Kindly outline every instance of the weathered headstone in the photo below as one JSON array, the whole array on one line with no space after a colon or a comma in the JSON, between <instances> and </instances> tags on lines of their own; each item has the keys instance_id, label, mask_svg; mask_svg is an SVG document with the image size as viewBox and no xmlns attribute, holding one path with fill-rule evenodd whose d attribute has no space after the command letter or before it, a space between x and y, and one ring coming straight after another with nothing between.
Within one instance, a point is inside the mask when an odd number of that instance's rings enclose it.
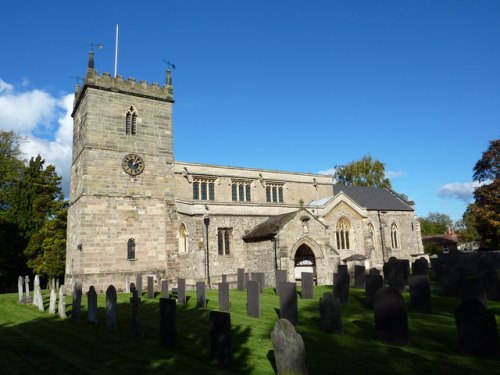
<instances>
[{"instance_id":1,"label":"weathered headstone","mask_svg":"<svg viewBox=\"0 0 500 375\"><path fill-rule=\"evenodd\" d=\"M161 284L161 288L162 292L161 298L169 298L169 291L168 284L168 280L162 280Z\"/></svg>"},{"instance_id":2,"label":"weathered headstone","mask_svg":"<svg viewBox=\"0 0 500 375\"><path fill-rule=\"evenodd\" d=\"M374 297L377 291L383 287L383 277L379 275L365 275L365 286L366 304L368 308L373 308Z\"/></svg>"},{"instance_id":3,"label":"weathered headstone","mask_svg":"<svg viewBox=\"0 0 500 375\"><path fill-rule=\"evenodd\" d=\"M248 281L247 288L247 314L252 317L260 318L260 299L259 286L257 281Z\"/></svg>"},{"instance_id":4,"label":"weathered headstone","mask_svg":"<svg viewBox=\"0 0 500 375\"><path fill-rule=\"evenodd\" d=\"M462 302L470 298L475 298L479 300L488 308L486 297L484 290L482 279L479 277L467 277L460 280L459 283L459 296Z\"/></svg>"},{"instance_id":5,"label":"weathered headstone","mask_svg":"<svg viewBox=\"0 0 500 375\"><path fill-rule=\"evenodd\" d=\"M125 293L131 293L130 288L130 277L127 275L125 278L125 287L124 289Z\"/></svg>"},{"instance_id":6,"label":"weathered headstone","mask_svg":"<svg viewBox=\"0 0 500 375\"><path fill-rule=\"evenodd\" d=\"M334 296L338 298L342 304L347 304L349 300L349 285L350 275L347 273L338 273L334 275Z\"/></svg>"},{"instance_id":7,"label":"weathered headstone","mask_svg":"<svg viewBox=\"0 0 500 375\"><path fill-rule=\"evenodd\" d=\"M186 288L185 279L179 278L178 281L177 295L177 299L179 304L185 304L186 302Z\"/></svg>"},{"instance_id":8,"label":"weathered headstone","mask_svg":"<svg viewBox=\"0 0 500 375\"><path fill-rule=\"evenodd\" d=\"M143 286L142 282L143 280L142 275L136 275L136 289L138 292L139 299L141 296L142 298Z\"/></svg>"},{"instance_id":9,"label":"weathered headstone","mask_svg":"<svg viewBox=\"0 0 500 375\"><path fill-rule=\"evenodd\" d=\"M90 286L87 294L88 314L88 322L95 324L99 323L98 322L97 313L97 294L94 286Z\"/></svg>"},{"instance_id":10,"label":"weathered headstone","mask_svg":"<svg viewBox=\"0 0 500 375\"><path fill-rule=\"evenodd\" d=\"M148 285L147 286L148 290L147 295L148 299L154 299L154 279L152 276L148 276L147 281Z\"/></svg>"},{"instance_id":11,"label":"weathered headstone","mask_svg":"<svg viewBox=\"0 0 500 375\"><path fill-rule=\"evenodd\" d=\"M244 289L245 270L241 268L238 268L237 271L237 290L239 291L243 291Z\"/></svg>"},{"instance_id":12,"label":"weathered headstone","mask_svg":"<svg viewBox=\"0 0 500 375\"><path fill-rule=\"evenodd\" d=\"M369 271L369 275L379 276L380 274L380 270L376 268L371 268Z\"/></svg>"},{"instance_id":13,"label":"weathered headstone","mask_svg":"<svg viewBox=\"0 0 500 375\"><path fill-rule=\"evenodd\" d=\"M206 306L205 284L204 282L203 282L196 282L196 296L197 300L196 307L199 308L205 308Z\"/></svg>"},{"instance_id":14,"label":"weathered headstone","mask_svg":"<svg viewBox=\"0 0 500 375\"><path fill-rule=\"evenodd\" d=\"M324 293L323 297L321 297L319 302L320 306L321 332L329 333L342 334L343 330L342 326L341 311L341 307L340 300L334 297L333 293Z\"/></svg>"},{"instance_id":15,"label":"weathered headstone","mask_svg":"<svg viewBox=\"0 0 500 375\"><path fill-rule=\"evenodd\" d=\"M348 269L347 265L343 265L339 264L338 266L337 273L340 274L348 274Z\"/></svg>"},{"instance_id":16,"label":"weathered headstone","mask_svg":"<svg viewBox=\"0 0 500 375\"><path fill-rule=\"evenodd\" d=\"M287 280L287 271L285 270L275 270L275 283L276 295L279 295L279 287L280 283L288 281Z\"/></svg>"},{"instance_id":17,"label":"weathered headstone","mask_svg":"<svg viewBox=\"0 0 500 375\"><path fill-rule=\"evenodd\" d=\"M117 295L115 287L111 284L106 291L106 322L108 330L116 330L117 326L116 314L117 310Z\"/></svg>"},{"instance_id":18,"label":"weathered headstone","mask_svg":"<svg viewBox=\"0 0 500 375\"><path fill-rule=\"evenodd\" d=\"M285 282L280 284L280 319L286 319L294 325L298 324L298 305L296 283L292 282Z\"/></svg>"},{"instance_id":19,"label":"weathered headstone","mask_svg":"<svg viewBox=\"0 0 500 375\"><path fill-rule=\"evenodd\" d=\"M293 325L287 319L279 319L275 324L271 337L274 351L274 355L278 374L289 374L304 375L308 374L305 349L303 340L300 334L297 333Z\"/></svg>"},{"instance_id":20,"label":"weathered headstone","mask_svg":"<svg viewBox=\"0 0 500 375\"><path fill-rule=\"evenodd\" d=\"M39 311L44 311L44 306L41 292L40 281L39 275L36 275L34 281L34 291L33 304L38 307Z\"/></svg>"},{"instance_id":21,"label":"weathered headstone","mask_svg":"<svg viewBox=\"0 0 500 375\"><path fill-rule=\"evenodd\" d=\"M170 349L175 348L176 344L176 302L174 299L164 298L160 298L160 341L161 345Z\"/></svg>"},{"instance_id":22,"label":"weathered headstone","mask_svg":"<svg viewBox=\"0 0 500 375\"><path fill-rule=\"evenodd\" d=\"M71 317L74 321L80 319L81 308L82 286L82 285L80 281L76 281L74 284L72 298L73 296L72 303L72 308Z\"/></svg>"},{"instance_id":23,"label":"weathered headstone","mask_svg":"<svg viewBox=\"0 0 500 375\"><path fill-rule=\"evenodd\" d=\"M28 304L32 302L32 300L29 293L29 284L30 280L28 275L26 275L24 279L25 285L25 303Z\"/></svg>"},{"instance_id":24,"label":"weathered headstone","mask_svg":"<svg viewBox=\"0 0 500 375\"><path fill-rule=\"evenodd\" d=\"M144 335L140 318L139 310L141 302L141 299L138 294L137 290L133 290L132 295L130 302L132 306L132 317L129 334L133 337L143 337ZM160 311L161 309L161 301L160 303Z\"/></svg>"},{"instance_id":25,"label":"weathered headstone","mask_svg":"<svg viewBox=\"0 0 500 375\"><path fill-rule=\"evenodd\" d=\"M225 312L229 312L230 310L229 286L229 284L227 283L219 283L218 286L218 298L219 310Z\"/></svg>"},{"instance_id":26,"label":"weathered headstone","mask_svg":"<svg viewBox=\"0 0 500 375\"><path fill-rule=\"evenodd\" d=\"M211 311L209 316L210 322L210 347L211 357L217 361L221 365L229 365L232 361L231 334L231 327L230 314L226 312Z\"/></svg>"},{"instance_id":27,"label":"weathered headstone","mask_svg":"<svg viewBox=\"0 0 500 375\"><path fill-rule=\"evenodd\" d=\"M50 290L50 296L49 309L49 313L51 314L55 314L56 312L57 294L55 288L55 287Z\"/></svg>"},{"instance_id":28,"label":"weathered headstone","mask_svg":"<svg viewBox=\"0 0 500 375\"><path fill-rule=\"evenodd\" d=\"M360 265L355 265L354 268L354 287L357 288L364 288L364 284L365 278L364 280L365 272L365 267Z\"/></svg>"},{"instance_id":29,"label":"weathered headstone","mask_svg":"<svg viewBox=\"0 0 500 375\"><path fill-rule=\"evenodd\" d=\"M264 288L265 284L265 274L261 272L254 272L252 273L251 274L251 280L253 281L257 281L259 285L259 292L262 293L263 293Z\"/></svg>"},{"instance_id":30,"label":"weathered headstone","mask_svg":"<svg viewBox=\"0 0 500 375\"><path fill-rule=\"evenodd\" d=\"M301 295L302 299L314 299L314 290L313 286L314 282L313 277L313 273L309 272L301 272Z\"/></svg>"},{"instance_id":31,"label":"weathered headstone","mask_svg":"<svg viewBox=\"0 0 500 375\"><path fill-rule=\"evenodd\" d=\"M409 344L408 321L406 304L400 292L395 288L389 286L379 289L374 298L375 326L377 339L386 343L400 346Z\"/></svg>"},{"instance_id":32,"label":"weathered headstone","mask_svg":"<svg viewBox=\"0 0 500 375\"><path fill-rule=\"evenodd\" d=\"M23 276L19 276L18 279L18 303L23 303L24 301L24 293L23 288L24 280Z\"/></svg>"},{"instance_id":33,"label":"weathered headstone","mask_svg":"<svg viewBox=\"0 0 500 375\"><path fill-rule=\"evenodd\" d=\"M428 276L429 274L429 267L428 262L425 258L421 257L420 257L412 263L412 274L415 275L421 275Z\"/></svg>"},{"instance_id":34,"label":"weathered headstone","mask_svg":"<svg viewBox=\"0 0 500 375\"><path fill-rule=\"evenodd\" d=\"M459 342L459 347L462 354L478 357L493 358L498 356L499 352L499 346L498 331L494 312L485 307L482 302L475 298L471 298L462 302L455 312L455 318Z\"/></svg>"},{"instance_id":35,"label":"weathered headstone","mask_svg":"<svg viewBox=\"0 0 500 375\"><path fill-rule=\"evenodd\" d=\"M389 286L393 287L400 291L404 290L405 283L403 267L403 263L395 257L391 257L383 266L384 277L388 282Z\"/></svg>"},{"instance_id":36,"label":"weathered headstone","mask_svg":"<svg viewBox=\"0 0 500 375\"><path fill-rule=\"evenodd\" d=\"M56 279L56 290L59 290L60 286L60 284L59 279Z\"/></svg>"},{"instance_id":37,"label":"weathered headstone","mask_svg":"<svg viewBox=\"0 0 500 375\"><path fill-rule=\"evenodd\" d=\"M65 294L65 289L64 285L61 285L59 289L59 296L58 313L60 318L62 319L66 318L66 314L65 309L66 311Z\"/></svg>"},{"instance_id":38,"label":"weathered headstone","mask_svg":"<svg viewBox=\"0 0 500 375\"><path fill-rule=\"evenodd\" d=\"M223 283L227 283L227 276L226 274L222 274L221 278L221 282Z\"/></svg>"},{"instance_id":39,"label":"weathered headstone","mask_svg":"<svg viewBox=\"0 0 500 375\"><path fill-rule=\"evenodd\" d=\"M428 276L424 275L410 275L409 280L410 304L413 311L425 313L432 313L432 306L430 285Z\"/></svg>"}]
</instances>

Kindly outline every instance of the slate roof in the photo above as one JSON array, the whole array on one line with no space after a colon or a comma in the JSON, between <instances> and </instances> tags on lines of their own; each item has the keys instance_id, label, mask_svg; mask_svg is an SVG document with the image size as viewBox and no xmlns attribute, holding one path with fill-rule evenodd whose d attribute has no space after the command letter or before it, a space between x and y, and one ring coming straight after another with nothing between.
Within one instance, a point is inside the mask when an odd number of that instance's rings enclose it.
<instances>
[{"instance_id":1,"label":"slate roof","mask_svg":"<svg viewBox=\"0 0 500 375\"><path fill-rule=\"evenodd\" d=\"M280 228L290 221L297 213L297 211L289 213L280 215L273 216L261 223L256 226L248 233L241 238L246 242L254 242L272 239L278 232Z\"/></svg>"},{"instance_id":2,"label":"slate roof","mask_svg":"<svg viewBox=\"0 0 500 375\"><path fill-rule=\"evenodd\" d=\"M414 209L400 198L394 192L389 189L384 188L364 187L333 184L334 196L338 194L342 191L359 205L369 210L405 211L413 211Z\"/></svg>"}]
</instances>

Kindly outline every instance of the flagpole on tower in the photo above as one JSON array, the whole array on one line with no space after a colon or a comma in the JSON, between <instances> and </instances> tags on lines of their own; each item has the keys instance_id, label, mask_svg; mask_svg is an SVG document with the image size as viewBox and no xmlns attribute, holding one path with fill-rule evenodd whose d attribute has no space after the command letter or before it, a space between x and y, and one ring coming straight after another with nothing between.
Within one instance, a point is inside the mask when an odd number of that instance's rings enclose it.
<instances>
[{"instance_id":1,"label":"flagpole on tower","mask_svg":"<svg viewBox=\"0 0 500 375\"><path fill-rule=\"evenodd\" d=\"M115 46L115 57L114 74L114 78L116 78L117 74L117 70L118 52L118 36L119 28L117 23L116 27L116 31Z\"/></svg>"}]
</instances>

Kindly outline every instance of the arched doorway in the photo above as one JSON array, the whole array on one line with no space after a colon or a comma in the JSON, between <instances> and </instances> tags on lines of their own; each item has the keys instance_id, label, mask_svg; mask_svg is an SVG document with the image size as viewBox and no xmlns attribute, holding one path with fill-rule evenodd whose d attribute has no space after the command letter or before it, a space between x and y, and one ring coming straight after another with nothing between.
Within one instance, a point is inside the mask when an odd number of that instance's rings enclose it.
<instances>
[{"instance_id":1,"label":"arched doorway","mask_svg":"<svg viewBox=\"0 0 500 375\"><path fill-rule=\"evenodd\" d=\"M301 280L301 272L312 272L316 279L316 265L315 256L311 248L305 244L300 245L295 254L294 263L294 275L296 280Z\"/></svg>"}]
</instances>

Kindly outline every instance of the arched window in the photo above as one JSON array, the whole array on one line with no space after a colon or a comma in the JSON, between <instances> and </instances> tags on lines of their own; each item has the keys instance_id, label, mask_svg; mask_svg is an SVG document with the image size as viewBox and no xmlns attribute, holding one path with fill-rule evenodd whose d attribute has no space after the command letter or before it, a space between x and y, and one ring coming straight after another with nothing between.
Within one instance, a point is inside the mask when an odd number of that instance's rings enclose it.
<instances>
[{"instance_id":1,"label":"arched window","mask_svg":"<svg viewBox=\"0 0 500 375\"><path fill-rule=\"evenodd\" d=\"M370 222L368 224L369 238L369 242L375 249L375 229L372 223Z\"/></svg>"},{"instance_id":2,"label":"arched window","mask_svg":"<svg viewBox=\"0 0 500 375\"><path fill-rule=\"evenodd\" d=\"M127 258L128 260L132 260L135 259L135 240L132 238L128 240L127 245Z\"/></svg>"},{"instance_id":3,"label":"arched window","mask_svg":"<svg viewBox=\"0 0 500 375\"><path fill-rule=\"evenodd\" d=\"M337 249L350 249L350 238L349 240L350 225L349 221L345 218L342 218L337 222L336 231Z\"/></svg>"},{"instance_id":4,"label":"arched window","mask_svg":"<svg viewBox=\"0 0 500 375\"><path fill-rule=\"evenodd\" d=\"M398 233L398 228L396 224L397 223L392 223L391 226L391 245L393 249L397 249L399 248Z\"/></svg>"},{"instance_id":5,"label":"arched window","mask_svg":"<svg viewBox=\"0 0 500 375\"><path fill-rule=\"evenodd\" d=\"M187 251L187 233L186 228L184 224L181 224L179 228L178 239L178 251L181 253L183 253Z\"/></svg>"},{"instance_id":6,"label":"arched window","mask_svg":"<svg viewBox=\"0 0 500 375\"><path fill-rule=\"evenodd\" d=\"M136 135L137 131L137 113L134 107L130 106L126 114L126 134Z\"/></svg>"}]
</instances>

